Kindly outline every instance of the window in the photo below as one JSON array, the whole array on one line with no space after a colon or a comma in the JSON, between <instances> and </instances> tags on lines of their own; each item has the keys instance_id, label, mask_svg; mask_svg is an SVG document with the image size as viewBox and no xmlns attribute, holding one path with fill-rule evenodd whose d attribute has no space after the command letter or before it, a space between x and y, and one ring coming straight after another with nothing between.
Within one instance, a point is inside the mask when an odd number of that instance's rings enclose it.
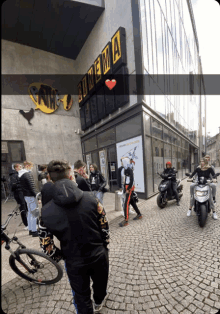
<instances>
[{"instance_id":1,"label":"window","mask_svg":"<svg viewBox=\"0 0 220 314\"><path fill-rule=\"evenodd\" d=\"M96 137L94 137L90 138L89 140L87 140L84 142L85 152L87 152L97 149L97 146Z\"/></svg>"},{"instance_id":2,"label":"window","mask_svg":"<svg viewBox=\"0 0 220 314\"><path fill-rule=\"evenodd\" d=\"M131 119L130 119L123 123L117 126L116 127L116 141L119 142L136 136L141 135L142 131L142 127L141 129L142 124L141 119L141 115L138 115Z\"/></svg>"},{"instance_id":3,"label":"window","mask_svg":"<svg viewBox=\"0 0 220 314\"><path fill-rule=\"evenodd\" d=\"M112 128L108 130L97 135L98 148L101 148L115 143L116 139L115 141L115 128Z\"/></svg>"},{"instance_id":4,"label":"window","mask_svg":"<svg viewBox=\"0 0 220 314\"><path fill-rule=\"evenodd\" d=\"M161 173L163 171L164 157L163 151L164 153L164 143L158 139L152 138L153 157L154 173L154 191L156 191L158 190L158 186L161 180L161 179L157 174L157 172Z\"/></svg>"},{"instance_id":5,"label":"window","mask_svg":"<svg viewBox=\"0 0 220 314\"><path fill-rule=\"evenodd\" d=\"M151 120L150 116L144 113L144 120L145 134L151 135Z\"/></svg>"},{"instance_id":6,"label":"window","mask_svg":"<svg viewBox=\"0 0 220 314\"><path fill-rule=\"evenodd\" d=\"M162 125L154 119L152 119L152 136L162 139L163 132L162 131Z\"/></svg>"},{"instance_id":7,"label":"window","mask_svg":"<svg viewBox=\"0 0 220 314\"><path fill-rule=\"evenodd\" d=\"M11 162L20 162L24 161L24 146L23 142L10 142L9 140L8 144L11 160Z\"/></svg>"},{"instance_id":8,"label":"window","mask_svg":"<svg viewBox=\"0 0 220 314\"><path fill-rule=\"evenodd\" d=\"M146 135L145 142L145 162L147 169L147 179L146 177L147 183L147 193L149 197L153 192L154 191L153 186L153 180L154 182L153 173L152 157L152 153L151 138L147 136Z\"/></svg>"}]
</instances>

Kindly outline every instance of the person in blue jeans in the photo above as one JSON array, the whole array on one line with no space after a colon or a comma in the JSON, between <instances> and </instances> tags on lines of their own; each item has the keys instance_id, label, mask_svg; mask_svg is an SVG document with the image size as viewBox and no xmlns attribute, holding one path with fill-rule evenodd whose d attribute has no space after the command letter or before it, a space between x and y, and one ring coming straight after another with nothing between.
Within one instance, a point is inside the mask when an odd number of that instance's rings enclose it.
<instances>
[{"instance_id":1,"label":"person in blue jeans","mask_svg":"<svg viewBox=\"0 0 220 314\"><path fill-rule=\"evenodd\" d=\"M89 179L91 187L91 189L96 197L98 198L101 204L103 204L103 192L105 191L106 181L103 175L98 170L98 168L96 164L94 163L92 164L90 164L90 175Z\"/></svg>"}]
</instances>

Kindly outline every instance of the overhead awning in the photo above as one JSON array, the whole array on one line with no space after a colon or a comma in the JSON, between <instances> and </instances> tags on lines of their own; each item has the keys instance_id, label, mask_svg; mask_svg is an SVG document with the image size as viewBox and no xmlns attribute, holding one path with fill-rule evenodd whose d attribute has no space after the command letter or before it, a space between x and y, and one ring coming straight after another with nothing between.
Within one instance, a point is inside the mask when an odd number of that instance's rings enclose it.
<instances>
[{"instance_id":1,"label":"overhead awning","mask_svg":"<svg viewBox=\"0 0 220 314\"><path fill-rule=\"evenodd\" d=\"M2 6L2 39L14 42L39 49L72 59L76 59L85 42L100 16L104 10L104 0L81 0L76 1L72 0L6 0Z\"/></svg>"}]
</instances>

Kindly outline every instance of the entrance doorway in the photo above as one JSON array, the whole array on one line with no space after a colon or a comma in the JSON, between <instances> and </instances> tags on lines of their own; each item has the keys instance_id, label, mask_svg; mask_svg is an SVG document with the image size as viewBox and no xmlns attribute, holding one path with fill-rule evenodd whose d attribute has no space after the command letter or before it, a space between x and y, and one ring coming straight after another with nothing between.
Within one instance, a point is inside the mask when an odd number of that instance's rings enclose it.
<instances>
[{"instance_id":1,"label":"entrance doorway","mask_svg":"<svg viewBox=\"0 0 220 314\"><path fill-rule=\"evenodd\" d=\"M108 173L109 181L110 192L115 192L118 188L117 179L118 175L117 174L118 170L117 161L116 146L114 145L111 146L106 148L107 152Z\"/></svg>"}]
</instances>

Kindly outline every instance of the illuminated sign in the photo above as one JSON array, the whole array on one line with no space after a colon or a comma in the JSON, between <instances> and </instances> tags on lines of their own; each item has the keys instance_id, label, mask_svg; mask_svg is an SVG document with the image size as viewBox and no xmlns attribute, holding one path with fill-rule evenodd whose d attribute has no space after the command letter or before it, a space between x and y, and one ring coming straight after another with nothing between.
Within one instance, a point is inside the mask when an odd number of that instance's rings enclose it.
<instances>
[{"instance_id":1,"label":"illuminated sign","mask_svg":"<svg viewBox=\"0 0 220 314\"><path fill-rule=\"evenodd\" d=\"M32 101L33 101L36 106L35 110L39 109L40 110L45 113L51 113L55 112L58 108L60 104L60 102L63 103L63 108L68 111L72 107L73 101L71 95L66 95L61 99L57 90L46 84L41 83L37 82L39 83L32 83L28 88L28 92Z\"/></svg>"},{"instance_id":2,"label":"illuminated sign","mask_svg":"<svg viewBox=\"0 0 220 314\"><path fill-rule=\"evenodd\" d=\"M105 75L107 74L111 74L112 72L112 56L111 47L111 43L109 42L103 50L102 53L102 58L103 74Z\"/></svg>"}]
</instances>

